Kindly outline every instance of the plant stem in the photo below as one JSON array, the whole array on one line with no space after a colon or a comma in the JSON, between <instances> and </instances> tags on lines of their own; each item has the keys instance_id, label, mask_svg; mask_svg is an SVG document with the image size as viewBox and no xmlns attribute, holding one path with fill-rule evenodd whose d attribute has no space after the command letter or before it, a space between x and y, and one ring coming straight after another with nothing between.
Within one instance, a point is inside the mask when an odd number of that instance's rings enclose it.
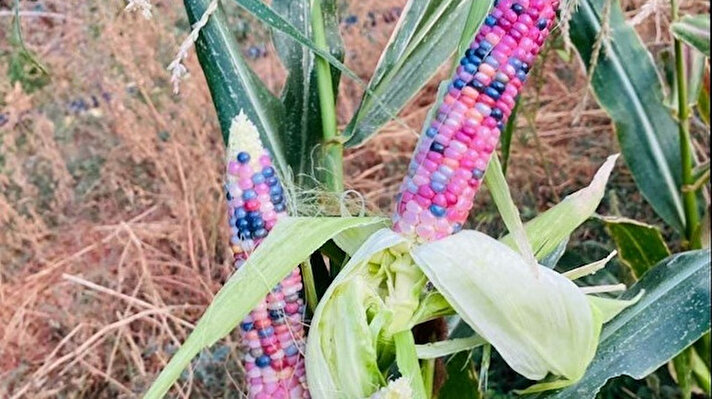
<instances>
[{"instance_id":1,"label":"plant stem","mask_svg":"<svg viewBox=\"0 0 712 399\"><path fill-rule=\"evenodd\" d=\"M324 150L325 184L328 189L333 192L343 192L343 145L337 125L331 68L327 60L315 54L317 82L322 123L322 134ZM329 51L326 38L323 16L321 9L321 0L314 0L311 12L311 18L313 38L316 46L325 51Z\"/></svg>"},{"instance_id":2,"label":"plant stem","mask_svg":"<svg viewBox=\"0 0 712 399\"><path fill-rule=\"evenodd\" d=\"M689 129L690 109L688 101L688 93L686 72L682 41L673 37L678 104L678 121L682 176L682 187L694 184L694 179L692 171L693 167L691 140ZM702 247L699 238L695 238L696 234L696 230L699 224L699 218L696 195L695 191L689 191L681 190L685 215L685 237L688 242L689 249L698 249ZM672 16L673 21L679 20L679 5L678 0L671 0Z\"/></svg>"}]
</instances>

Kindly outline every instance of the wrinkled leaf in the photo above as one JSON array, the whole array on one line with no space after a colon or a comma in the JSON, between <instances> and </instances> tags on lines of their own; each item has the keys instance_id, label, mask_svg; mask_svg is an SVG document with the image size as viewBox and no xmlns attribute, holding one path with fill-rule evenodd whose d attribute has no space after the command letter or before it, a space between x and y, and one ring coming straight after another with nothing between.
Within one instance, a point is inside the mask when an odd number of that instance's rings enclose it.
<instances>
[{"instance_id":1,"label":"wrinkled leaf","mask_svg":"<svg viewBox=\"0 0 712 399\"><path fill-rule=\"evenodd\" d=\"M702 14L700 15L691 15L685 16L671 25L671 31L676 37L699 51L706 56L710 57L710 14Z\"/></svg>"},{"instance_id":2,"label":"wrinkled leaf","mask_svg":"<svg viewBox=\"0 0 712 399\"><path fill-rule=\"evenodd\" d=\"M144 397L146 399L161 398L189 364L192 358L202 350L228 334L259 302L277 283L328 240L340 232L353 227L381 222L379 218L283 218L275 226L269 235L251 255L246 262L227 282L217 294L198 322L195 328L154 382Z\"/></svg>"},{"instance_id":3,"label":"wrinkled leaf","mask_svg":"<svg viewBox=\"0 0 712 399\"><path fill-rule=\"evenodd\" d=\"M667 246L663 238L660 230L656 227L632 220L623 218L613 217L602 218L606 226L607 231L615 243L622 262L629 267L636 277L639 278L651 267L670 255L670 251Z\"/></svg>"},{"instance_id":4,"label":"wrinkled leaf","mask_svg":"<svg viewBox=\"0 0 712 399\"><path fill-rule=\"evenodd\" d=\"M377 389L385 381L378 381L376 373L380 374L378 367L374 368L376 342L371 331L362 332L349 337L347 341L333 341L334 334L348 334L350 329L341 328L360 322L365 315L352 313L339 315L345 320L335 320L330 318L335 311L331 302L344 301L338 297L343 296L345 290L357 295L357 291L344 288L355 284L369 300L376 299L377 295L370 295L369 291L375 289L367 284L361 284L361 270L372 256L384 250L404 243L405 239L389 229L381 229L373 234L356 252L343 269L336 277L322 298L313 316L306 351L306 370L311 394L314 399L322 399L366 397ZM342 347L364 348L360 353L349 350L343 354L333 350ZM363 328L362 324L355 324L359 330Z\"/></svg>"},{"instance_id":5,"label":"wrinkled leaf","mask_svg":"<svg viewBox=\"0 0 712 399\"><path fill-rule=\"evenodd\" d=\"M710 329L710 250L702 250L675 255L663 260L642 277L634 286L621 296L622 300L633 298L645 289L645 293L638 303L625 310L606 325L601 334L601 343L592 364L578 383L559 392L540 396L544 398L571 399L592 399L608 379L623 375L627 375L637 379L643 378L657 369L694 342Z\"/></svg>"},{"instance_id":6,"label":"wrinkled leaf","mask_svg":"<svg viewBox=\"0 0 712 399\"><path fill-rule=\"evenodd\" d=\"M547 210L525 224L525 231L537 259L541 259L552 253L562 242L568 238L573 231L593 214L601 201L605 192L605 187L618 155L614 155L609 157L597 172L589 186L574 193L565 198L562 202ZM514 238L510 235L506 235L501 241L511 247L515 248Z\"/></svg>"},{"instance_id":7,"label":"wrinkled leaf","mask_svg":"<svg viewBox=\"0 0 712 399\"><path fill-rule=\"evenodd\" d=\"M677 132L677 124L670 112L664 105L662 87L655 65L649 53L634 30L626 23L618 1L613 1L610 15L611 39L604 45L592 78L592 89L599 103L613 119L620 146L626 162L642 194L664 221L679 231L684 231L684 212L679 189L681 185L680 153ZM580 2L571 22L571 39L586 64L590 62L593 47L601 28L601 16L605 0L585 0Z\"/></svg>"}]
</instances>

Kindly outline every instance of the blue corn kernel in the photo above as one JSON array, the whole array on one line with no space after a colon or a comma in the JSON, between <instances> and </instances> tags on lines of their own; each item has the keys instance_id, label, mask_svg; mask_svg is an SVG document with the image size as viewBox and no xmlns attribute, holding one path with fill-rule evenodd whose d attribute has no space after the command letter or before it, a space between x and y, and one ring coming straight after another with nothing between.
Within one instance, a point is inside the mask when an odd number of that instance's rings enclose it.
<instances>
[{"instance_id":1,"label":"blue corn kernel","mask_svg":"<svg viewBox=\"0 0 712 399\"><path fill-rule=\"evenodd\" d=\"M484 23L488 26L492 27L496 25L497 21L497 20L494 16L490 15L488 15L485 19Z\"/></svg>"},{"instance_id":2,"label":"blue corn kernel","mask_svg":"<svg viewBox=\"0 0 712 399\"><path fill-rule=\"evenodd\" d=\"M437 129L433 128L434 127L429 127L426 131L426 135L431 138L434 138L438 133Z\"/></svg>"},{"instance_id":3,"label":"blue corn kernel","mask_svg":"<svg viewBox=\"0 0 712 399\"><path fill-rule=\"evenodd\" d=\"M255 230L253 233L254 238L261 239L259 238L263 238L267 236L268 232L266 229L262 228Z\"/></svg>"},{"instance_id":4,"label":"blue corn kernel","mask_svg":"<svg viewBox=\"0 0 712 399\"><path fill-rule=\"evenodd\" d=\"M501 120L503 118L503 114L501 110L498 108L492 108L490 115L492 117L497 120Z\"/></svg>"},{"instance_id":5,"label":"blue corn kernel","mask_svg":"<svg viewBox=\"0 0 712 399\"><path fill-rule=\"evenodd\" d=\"M243 164L248 163L250 159L250 155L246 152L239 152L237 155L237 161Z\"/></svg>"},{"instance_id":6,"label":"blue corn kernel","mask_svg":"<svg viewBox=\"0 0 712 399\"><path fill-rule=\"evenodd\" d=\"M444 216L446 212L445 208L434 204L431 204L429 208L432 214L437 217L439 218Z\"/></svg>"},{"instance_id":7,"label":"blue corn kernel","mask_svg":"<svg viewBox=\"0 0 712 399\"><path fill-rule=\"evenodd\" d=\"M265 166L262 171L262 175L266 178L269 178L274 176L275 175L275 171L273 167L269 166Z\"/></svg>"},{"instance_id":8,"label":"blue corn kernel","mask_svg":"<svg viewBox=\"0 0 712 399\"><path fill-rule=\"evenodd\" d=\"M263 368L264 368L270 365L271 360L268 356L263 354L257 358L256 358L255 362L258 367Z\"/></svg>"},{"instance_id":9,"label":"blue corn kernel","mask_svg":"<svg viewBox=\"0 0 712 399\"><path fill-rule=\"evenodd\" d=\"M276 195L281 194L283 193L283 189L280 185L277 185L270 187L270 195Z\"/></svg>"},{"instance_id":10,"label":"blue corn kernel","mask_svg":"<svg viewBox=\"0 0 712 399\"><path fill-rule=\"evenodd\" d=\"M430 150L438 153L443 153L445 148L444 145L436 141L435 141L431 144L430 149Z\"/></svg>"},{"instance_id":11,"label":"blue corn kernel","mask_svg":"<svg viewBox=\"0 0 712 399\"><path fill-rule=\"evenodd\" d=\"M245 191L244 191L242 196L244 200L248 200L252 199L257 198L257 194L254 189L249 189Z\"/></svg>"},{"instance_id":12,"label":"blue corn kernel","mask_svg":"<svg viewBox=\"0 0 712 399\"><path fill-rule=\"evenodd\" d=\"M439 182L432 181L430 185L431 189L434 191L439 193L444 191L445 189L445 185Z\"/></svg>"},{"instance_id":13,"label":"blue corn kernel","mask_svg":"<svg viewBox=\"0 0 712 399\"><path fill-rule=\"evenodd\" d=\"M506 88L506 85L503 83L497 80L495 80L491 82L490 86L496 90L500 93L503 93Z\"/></svg>"},{"instance_id":14,"label":"blue corn kernel","mask_svg":"<svg viewBox=\"0 0 712 399\"><path fill-rule=\"evenodd\" d=\"M474 79L468 84L479 92L481 92L485 89L485 85L483 83L476 79Z\"/></svg>"},{"instance_id":15,"label":"blue corn kernel","mask_svg":"<svg viewBox=\"0 0 712 399\"><path fill-rule=\"evenodd\" d=\"M518 15L522 15L520 14L524 11L524 7L520 4L518 3L514 3L511 7L511 9Z\"/></svg>"},{"instance_id":16,"label":"blue corn kernel","mask_svg":"<svg viewBox=\"0 0 712 399\"><path fill-rule=\"evenodd\" d=\"M258 330L258 334L260 338L266 338L272 336L274 332L274 328L270 326L267 327L261 330Z\"/></svg>"},{"instance_id":17,"label":"blue corn kernel","mask_svg":"<svg viewBox=\"0 0 712 399\"><path fill-rule=\"evenodd\" d=\"M538 20L537 24L537 28L540 30L541 30L545 29L548 25L548 20L544 18L542 18Z\"/></svg>"},{"instance_id":18,"label":"blue corn kernel","mask_svg":"<svg viewBox=\"0 0 712 399\"><path fill-rule=\"evenodd\" d=\"M242 331L248 331L252 329L254 324L253 322L244 322L241 324L241 328L244 330Z\"/></svg>"},{"instance_id":19,"label":"blue corn kernel","mask_svg":"<svg viewBox=\"0 0 712 399\"><path fill-rule=\"evenodd\" d=\"M479 180L483 178L485 172L482 170L476 168L472 170L472 173L474 178Z\"/></svg>"},{"instance_id":20,"label":"blue corn kernel","mask_svg":"<svg viewBox=\"0 0 712 399\"><path fill-rule=\"evenodd\" d=\"M462 80L458 78L453 81L453 85L456 89L461 90L464 86L465 88L466 83Z\"/></svg>"},{"instance_id":21,"label":"blue corn kernel","mask_svg":"<svg viewBox=\"0 0 712 399\"><path fill-rule=\"evenodd\" d=\"M501 94L497 90L492 87L488 87L484 90L484 94L485 94L495 100L497 100L500 98Z\"/></svg>"}]
</instances>

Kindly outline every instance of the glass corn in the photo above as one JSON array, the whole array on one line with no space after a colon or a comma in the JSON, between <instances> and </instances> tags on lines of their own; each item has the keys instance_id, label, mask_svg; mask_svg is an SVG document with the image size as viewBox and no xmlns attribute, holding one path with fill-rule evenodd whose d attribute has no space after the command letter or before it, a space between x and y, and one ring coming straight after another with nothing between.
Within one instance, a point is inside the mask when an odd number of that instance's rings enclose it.
<instances>
[{"instance_id":1,"label":"glass corn","mask_svg":"<svg viewBox=\"0 0 712 399\"><path fill-rule=\"evenodd\" d=\"M420 138L399 194L393 220L395 231L427 241L439 239L459 231L465 222L483 178L489 160L497 145L500 133L512 111L517 96L538 53L553 26L558 1L544 0L499 0L484 21L474 40L460 61L446 94L432 121Z\"/></svg>"},{"instance_id":2,"label":"glass corn","mask_svg":"<svg viewBox=\"0 0 712 399\"><path fill-rule=\"evenodd\" d=\"M284 399L308 398L303 354L304 350L304 301L301 297L302 281L298 267L270 292L267 296L241 323L242 341L245 353L243 361L247 380L249 399L279 398ZM286 200L284 190L274 168L268 151L264 148L254 125L241 113L232 123L227 153L225 191L228 205L228 215L231 232L230 244L234 257L234 265L237 269L244 263L250 253L268 234L279 218L286 215Z\"/></svg>"}]
</instances>

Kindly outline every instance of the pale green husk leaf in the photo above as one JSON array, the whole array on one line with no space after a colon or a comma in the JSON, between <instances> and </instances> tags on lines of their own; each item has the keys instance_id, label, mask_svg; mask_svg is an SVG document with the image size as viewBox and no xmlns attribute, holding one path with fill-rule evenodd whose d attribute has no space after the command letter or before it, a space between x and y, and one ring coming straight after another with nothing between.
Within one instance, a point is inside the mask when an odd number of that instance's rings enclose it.
<instances>
[{"instance_id":1,"label":"pale green husk leaf","mask_svg":"<svg viewBox=\"0 0 712 399\"><path fill-rule=\"evenodd\" d=\"M463 231L450 237L415 248L411 255L430 280L465 321L481 336L494 346L511 368L529 379L540 380L550 373L574 381L581 377L595 352L600 325L596 325L593 312L585 295L573 282L548 268L539 265L538 273L533 273L522 257L509 247L484 234L472 231Z\"/></svg>"},{"instance_id":2,"label":"pale green husk leaf","mask_svg":"<svg viewBox=\"0 0 712 399\"><path fill-rule=\"evenodd\" d=\"M160 374L144 397L146 399L157 399L163 396L196 354L228 334L259 302L274 286L327 241L342 231L359 226L381 223L384 219L369 217L331 218L298 218L286 217L278 222L268 236L217 294L187 339Z\"/></svg>"}]
</instances>

